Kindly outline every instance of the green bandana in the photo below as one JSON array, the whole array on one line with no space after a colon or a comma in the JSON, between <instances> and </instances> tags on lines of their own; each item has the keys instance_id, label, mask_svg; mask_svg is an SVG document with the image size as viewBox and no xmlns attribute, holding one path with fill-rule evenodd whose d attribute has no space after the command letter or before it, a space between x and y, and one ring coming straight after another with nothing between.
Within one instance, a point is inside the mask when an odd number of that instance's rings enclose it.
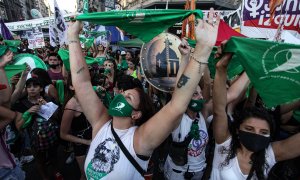
<instances>
[{"instance_id":1,"label":"green bandana","mask_svg":"<svg viewBox=\"0 0 300 180\"><path fill-rule=\"evenodd\" d=\"M200 138L199 131L198 119L195 119L191 126L190 133L189 131L189 136L193 137L191 138L197 140L201 139Z\"/></svg>"},{"instance_id":2,"label":"green bandana","mask_svg":"<svg viewBox=\"0 0 300 180\"><path fill-rule=\"evenodd\" d=\"M234 55L232 58L233 60L231 61L230 62L227 69L228 79L233 79L234 77L242 72L243 72L243 68L239 62L239 61L234 60L234 59L238 58ZM220 59L215 59L215 57L214 57L217 51L217 46L215 46L212 51L209 58L208 63L208 67L210 72L210 76L213 80L214 79L216 70L215 67L217 63ZM196 41L191 39L187 39L187 41L192 48L195 48L196 44Z\"/></svg>"},{"instance_id":3,"label":"green bandana","mask_svg":"<svg viewBox=\"0 0 300 180\"><path fill-rule=\"evenodd\" d=\"M70 71L70 66L69 55L69 51L63 49L59 49L58 53L60 56L67 71ZM103 65L104 59L102 62L102 59L98 58L93 58L86 56L85 57L86 63L89 65L93 64L97 64L96 63L100 65Z\"/></svg>"},{"instance_id":4,"label":"green bandana","mask_svg":"<svg viewBox=\"0 0 300 180\"><path fill-rule=\"evenodd\" d=\"M133 107L127 102L125 98L122 94L117 94L111 102L109 106L109 107L108 111L109 115L113 116L122 117L131 117L132 111L133 111Z\"/></svg>"},{"instance_id":5,"label":"green bandana","mask_svg":"<svg viewBox=\"0 0 300 180\"><path fill-rule=\"evenodd\" d=\"M19 50L17 48L21 43L21 41L19 40L4 40L5 45L0 45L0 57L4 55L7 51L8 50L9 50L15 53Z\"/></svg>"},{"instance_id":6,"label":"green bandana","mask_svg":"<svg viewBox=\"0 0 300 180\"><path fill-rule=\"evenodd\" d=\"M64 81L62 80L57 80L55 86L57 90L58 95L60 104L63 105L64 103Z\"/></svg>"},{"instance_id":7,"label":"green bandana","mask_svg":"<svg viewBox=\"0 0 300 180\"><path fill-rule=\"evenodd\" d=\"M111 69L106 68L104 71L104 75L109 75L107 74L111 73Z\"/></svg>"},{"instance_id":8,"label":"green bandana","mask_svg":"<svg viewBox=\"0 0 300 180\"><path fill-rule=\"evenodd\" d=\"M106 36L107 36L107 34L111 33L108 31L85 31L86 35L87 33L88 35L93 37L96 38L103 35Z\"/></svg>"},{"instance_id":9,"label":"green bandana","mask_svg":"<svg viewBox=\"0 0 300 180\"><path fill-rule=\"evenodd\" d=\"M94 38L87 38L83 35L80 35L79 37L81 45L82 44L83 44L84 48L88 49L92 46L94 42Z\"/></svg>"},{"instance_id":10,"label":"green bandana","mask_svg":"<svg viewBox=\"0 0 300 180\"><path fill-rule=\"evenodd\" d=\"M233 37L227 42L224 52L231 52L235 54L237 58L236 59L244 68L250 80L267 107L273 107L300 99L300 90L299 92L300 84L300 45L281 43L263 40L257 40L248 38ZM254 46L256 50L252 50Z\"/></svg>"},{"instance_id":11,"label":"green bandana","mask_svg":"<svg viewBox=\"0 0 300 180\"><path fill-rule=\"evenodd\" d=\"M31 113L27 111L23 113L22 117L24 121L24 124L20 127L23 129L27 127L29 127L27 126L31 123L32 119L32 114L29 114Z\"/></svg>"},{"instance_id":12,"label":"green bandana","mask_svg":"<svg viewBox=\"0 0 300 180\"><path fill-rule=\"evenodd\" d=\"M161 33L166 29L172 26L176 23L182 21L188 17L193 14L198 18L203 18L203 14L201 10L191 10L171 9L165 10L142 9L137 10L129 10L121 11L115 10L111 11L82 14L77 17L77 20L83 21L87 21L92 23L99 24L106 26L117 26L121 29L139 38L146 43L150 41L153 38Z\"/></svg>"},{"instance_id":13,"label":"green bandana","mask_svg":"<svg viewBox=\"0 0 300 180\"><path fill-rule=\"evenodd\" d=\"M6 65L5 68L5 72L8 79L9 80L15 75L20 73L22 72L26 69L26 65L24 64L20 65Z\"/></svg>"},{"instance_id":14,"label":"green bandana","mask_svg":"<svg viewBox=\"0 0 300 180\"><path fill-rule=\"evenodd\" d=\"M194 112L198 112L201 111L204 105L205 101L204 99L199 99L197 100L191 99L190 104L189 102L188 108Z\"/></svg>"}]
</instances>

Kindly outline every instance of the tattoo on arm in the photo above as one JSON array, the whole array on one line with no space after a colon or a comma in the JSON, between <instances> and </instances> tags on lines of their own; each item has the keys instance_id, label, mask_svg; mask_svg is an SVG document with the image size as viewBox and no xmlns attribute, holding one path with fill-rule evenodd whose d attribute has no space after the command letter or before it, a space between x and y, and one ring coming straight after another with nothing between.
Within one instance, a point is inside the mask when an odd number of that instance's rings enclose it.
<instances>
[{"instance_id":1,"label":"tattoo on arm","mask_svg":"<svg viewBox=\"0 0 300 180\"><path fill-rule=\"evenodd\" d=\"M183 74L182 74L177 84L177 88L181 88L182 87L187 83L190 78Z\"/></svg>"},{"instance_id":2,"label":"tattoo on arm","mask_svg":"<svg viewBox=\"0 0 300 180\"><path fill-rule=\"evenodd\" d=\"M77 71L77 75L78 74L84 70L86 68L82 67Z\"/></svg>"}]
</instances>

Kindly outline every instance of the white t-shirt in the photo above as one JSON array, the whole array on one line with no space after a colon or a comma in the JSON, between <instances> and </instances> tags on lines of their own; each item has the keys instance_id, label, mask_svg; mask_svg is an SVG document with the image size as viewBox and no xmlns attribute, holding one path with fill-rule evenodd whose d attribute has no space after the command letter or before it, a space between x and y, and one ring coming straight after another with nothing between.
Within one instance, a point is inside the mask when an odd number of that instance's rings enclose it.
<instances>
[{"instance_id":1,"label":"white t-shirt","mask_svg":"<svg viewBox=\"0 0 300 180\"><path fill-rule=\"evenodd\" d=\"M188 161L186 165L182 166L178 166L174 164L170 156L167 157L166 163L170 163L169 164L172 168L173 169L180 171L187 171L188 166L189 168L189 172L198 172L203 170L206 166L205 149L208 142L208 135L205 121L201 113L199 113L200 117L201 118L198 118L199 131L200 139L198 140L192 139L188 147ZM190 131L191 126L193 122L193 121L187 114L183 114L183 116L180 124L172 133L172 135L173 141L178 142L182 142L188 134ZM180 139L179 136L179 132L180 134Z\"/></svg>"},{"instance_id":2,"label":"white t-shirt","mask_svg":"<svg viewBox=\"0 0 300 180\"><path fill-rule=\"evenodd\" d=\"M228 155L231 141L231 137L221 144L216 144L214 154L213 164L211 176L211 180L246 180L248 176L243 174L239 166L237 157L234 157L234 158L230 160L228 165L223 165L222 167L222 163L224 163L227 156ZM276 162L274 153L271 145L269 145L266 149L266 163L268 164L268 168L265 169L264 174L266 178L270 170L274 165ZM254 173L251 179L255 180L257 178Z\"/></svg>"},{"instance_id":3,"label":"white t-shirt","mask_svg":"<svg viewBox=\"0 0 300 180\"><path fill-rule=\"evenodd\" d=\"M117 144L111 131L111 121L109 121L101 128L91 143L85 162L85 171L87 179L92 180L104 179L115 180L120 180L118 179L127 180L135 180L144 179L127 158ZM148 161L144 161L138 158L134 150L133 145L133 139L134 133L137 127L136 126L125 130L114 129L129 152L143 169L146 170L148 165Z\"/></svg>"}]
</instances>

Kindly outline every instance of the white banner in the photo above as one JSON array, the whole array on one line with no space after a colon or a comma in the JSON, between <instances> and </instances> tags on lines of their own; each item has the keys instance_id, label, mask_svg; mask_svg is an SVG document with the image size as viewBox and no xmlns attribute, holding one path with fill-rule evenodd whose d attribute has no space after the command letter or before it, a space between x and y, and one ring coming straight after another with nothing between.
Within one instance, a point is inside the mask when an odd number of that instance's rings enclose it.
<instances>
[{"instance_id":1,"label":"white banner","mask_svg":"<svg viewBox=\"0 0 300 180\"><path fill-rule=\"evenodd\" d=\"M4 24L8 27L8 28L11 32L12 31L31 30L32 28L37 27L47 28L50 25L48 24L54 23L54 16L52 16L50 17L37 19L22 21L7 23ZM76 15L73 13L71 14L64 15L64 17L65 21L69 21L70 17Z\"/></svg>"}]
</instances>

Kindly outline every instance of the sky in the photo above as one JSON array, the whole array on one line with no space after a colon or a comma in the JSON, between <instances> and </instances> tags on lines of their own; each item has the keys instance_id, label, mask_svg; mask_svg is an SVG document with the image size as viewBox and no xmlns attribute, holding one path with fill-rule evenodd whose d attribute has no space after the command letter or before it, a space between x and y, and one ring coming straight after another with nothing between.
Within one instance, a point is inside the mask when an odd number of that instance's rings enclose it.
<instances>
[{"instance_id":1,"label":"sky","mask_svg":"<svg viewBox=\"0 0 300 180\"><path fill-rule=\"evenodd\" d=\"M58 5L61 11L62 10L67 10L69 12L73 12L75 11L75 7L77 0L56 0ZM51 11L54 11L54 0L48 0L48 1L50 5Z\"/></svg>"}]
</instances>

